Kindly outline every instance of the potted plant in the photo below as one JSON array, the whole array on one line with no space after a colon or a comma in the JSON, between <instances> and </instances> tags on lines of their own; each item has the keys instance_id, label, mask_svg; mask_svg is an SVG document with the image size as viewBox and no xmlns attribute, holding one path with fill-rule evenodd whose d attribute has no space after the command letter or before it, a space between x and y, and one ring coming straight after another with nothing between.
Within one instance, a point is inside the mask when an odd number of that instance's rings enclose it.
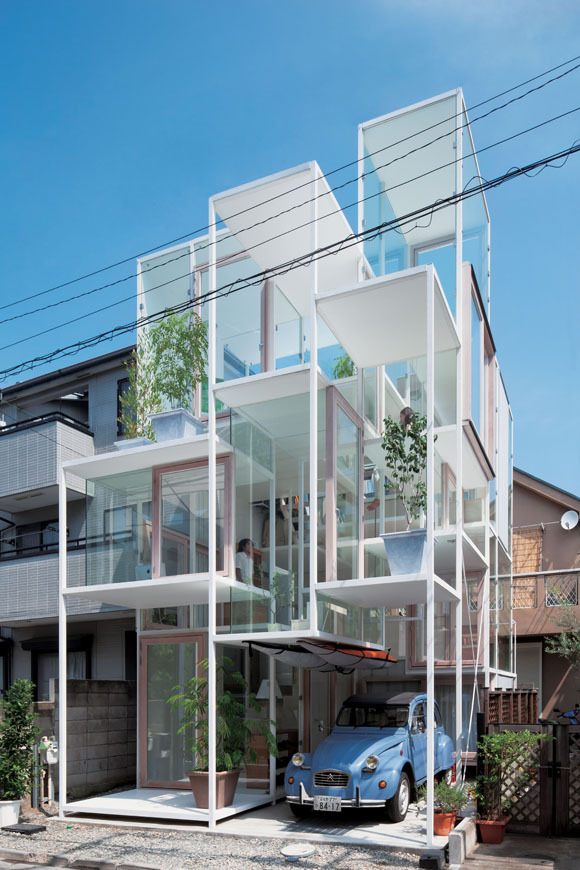
<instances>
[{"instance_id":1,"label":"potted plant","mask_svg":"<svg viewBox=\"0 0 580 870\"><path fill-rule=\"evenodd\" d=\"M422 518L427 507L427 490L425 480L425 473L427 462L426 416L414 414L410 408L404 408L398 421L391 417L385 418L382 444L388 473L384 488L387 493L394 491L402 503L405 513L407 528L405 532L396 532L380 535L383 540L391 574L395 575L421 572L425 570L426 548L426 528L410 529L411 523Z\"/></svg>"},{"instance_id":2,"label":"potted plant","mask_svg":"<svg viewBox=\"0 0 580 870\"><path fill-rule=\"evenodd\" d=\"M256 759L256 753L251 739L257 735L263 736L269 755L277 756L277 748L272 729L273 721L249 717L249 711L260 713L261 707L254 694L247 692L247 684L242 674L232 669L232 662L226 657L217 669L218 684L227 682L229 688L218 689L216 709L216 808L230 805L233 800L242 765L247 762L253 763ZM200 662L201 675L192 677L169 698L168 703L182 711L182 723L178 732L187 736L191 753L195 761L194 769L187 772L197 808L208 808L208 688L207 673L208 661Z\"/></svg>"},{"instance_id":3,"label":"potted plant","mask_svg":"<svg viewBox=\"0 0 580 870\"><path fill-rule=\"evenodd\" d=\"M199 433L204 426L191 413L194 391L204 377L207 354L207 332L206 325L197 313L186 313L167 316L142 332L127 367L128 383L126 391L121 397L121 412L120 421L126 437L131 442L117 442L117 446L132 446L146 439L160 441L181 438Z\"/></svg>"},{"instance_id":4,"label":"potted plant","mask_svg":"<svg viewBox=\"0 0 580 870\"><path fill-rule=\"evenodd\" d=\"M533 733L526 729L521 731L506 731L483 735L478 742L478 756L484 770L476 778L476 790L478 814L478 828L481 841L485 843L502 843L509 818L509 811L525 794L529 787L530 777L530 759L537 753L539 741L546 739L547 735Z\"/></svg>"},{"instance_id":5,"label":"potted plant","mask_svg":"<svg viewBox=\"0 0 580 870\"><path fill-rule=\"evenodd\" d=\"M34 750L37 739L37 732L33 707L33 684L28 680L22 679L16 681L6 690L2 702L2 721L0 721L0 827L18 823L21 801L30 789Z\"/></svg>"},{"instance_id":6,"label":"potted plant","mask_svg":"<svg viewBox=\"0 0 580 870\"><path fill-rule=\"evenodd\" d=\"M455 825L458 813L465 807L469 800L469 796L465 786L456 784L450 784L444 779L443 779L435 785L434 794L434 834L438 836L448 836Z\"/></svg>"}]
</instances>

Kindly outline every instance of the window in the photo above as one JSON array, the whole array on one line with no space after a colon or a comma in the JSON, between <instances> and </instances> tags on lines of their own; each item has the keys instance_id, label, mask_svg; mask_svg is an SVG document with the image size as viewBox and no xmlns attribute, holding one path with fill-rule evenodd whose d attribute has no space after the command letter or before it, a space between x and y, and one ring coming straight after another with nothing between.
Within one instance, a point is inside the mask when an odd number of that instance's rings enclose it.
<instances>
[{"instance_id":1,"label":"window","mask_svg":"<svg viewBox=\"0 0 580 870\"><path fill-rule=\"evenodd\" d=\"M50 636L21 641L22 649L31 652L31 668L30 677L35 686L35 700L41 701L50 699L50 679L58 679L58 638ZM92 673L92 635L69 637L67 653L67 679L91 679Z\"/></svg>"},{"instance_id":2,"label":"window","mask_svg":"<svg viewBox=\"0 0 580 870\"><path fill-rule=\"evenodd\" d=\"M117 381L117 437L121 438L125 437L125 427L122 421L122 402L129 390L129 378L125 377Z\"/></svg>"},{"instance_id":3,"label":"window","mask_svg":"<svg viewBox=\"0 0 580 870\"><path fill-rule=\"evenodd\" d=\"M411 729L412 733L422 733L426 731L426 723L424 706L422 703L416 705L412 716Z\"/></svg>"},{"instance_id":4,"label":"window","mask_svg":"<svg viewBox=\"0 0 580 870\"><path fill-rule=\"evenodd\" d=\"M482 373L482 366L483 350L482 346L483 338L483 327L482 320L478 305L473 295L471 298L471 418L474 425L480 434L482 434L481 423Z\"/></svg>"}]
</instances>

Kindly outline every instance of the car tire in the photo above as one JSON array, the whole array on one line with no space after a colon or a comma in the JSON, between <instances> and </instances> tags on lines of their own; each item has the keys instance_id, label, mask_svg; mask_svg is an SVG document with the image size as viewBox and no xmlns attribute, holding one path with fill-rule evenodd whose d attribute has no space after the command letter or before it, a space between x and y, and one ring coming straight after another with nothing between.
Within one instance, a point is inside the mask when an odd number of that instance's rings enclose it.
<instances>
[{"instance_id":1,"label":"car tire","mask_svg":"<svg viewBox=\"0 0 580 870\"><path fill-rule=\"evenodd\" d=\"M304 819L309 818L312 814L313 810L311 806L298 804L294 803L289 803L288 805L290 808L291 812L296 819Z\"/></svg>"},{"instance_id":2,"label":"car tire","mask_svg":"<svg viewBox=\"0 0 580 870\"><path fill-rule=\"evenodd\" d=\"M407 814L411 796L411 783L408 774L402 771L397 788L393 797L386 802L386 813L389 821L395 823L403 821Z\"/></svg>"}]
</instances>

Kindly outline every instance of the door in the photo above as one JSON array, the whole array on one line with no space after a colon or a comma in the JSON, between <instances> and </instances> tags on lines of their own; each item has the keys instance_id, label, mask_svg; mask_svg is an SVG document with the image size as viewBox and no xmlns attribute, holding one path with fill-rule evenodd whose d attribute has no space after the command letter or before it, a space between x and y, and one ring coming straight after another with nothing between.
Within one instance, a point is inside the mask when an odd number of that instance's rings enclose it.
<instances>
[{"instance_id":1,"label":"door","mask_svg":"<svg viewBox=\"0 0 580 870\"><path fill-rule=\"evenodd\" d=\"M411 713L411 723L410 731L414 770L416 780L420 782L426 778L427 740L425 706L422 702L415 705Z\"/></svg>"},{"instance_id":2,"label":"door","mask_svg":"<svg viewBox=\"0 0 580 870\"><path fill-rule=\"evenodd\" d=\"M158 637L140 638L140 713L138 721L139 734L138 741L140 756L140 786L182 788L189 788L186 773L193 765L194 760L190 749L191 733L179 733L182 722L182 711L167 703L177 686L184 686L189 679L199 674L199 664L204 656L204 635L187 634Z\"/></svg>"},{"instance_id":3,"label":"door","mask_svg":"<svg viewBox=\"0 0 580 870\"><path fill-rule=\"evenodd\" d=\"M308 672L309 682L309 716L308 721L309 729L309 751L313 752L320 743L330 732L335 721L331 721L330 700L330 683L329 674L313 670Z\"/></svg>"}]
</instances>

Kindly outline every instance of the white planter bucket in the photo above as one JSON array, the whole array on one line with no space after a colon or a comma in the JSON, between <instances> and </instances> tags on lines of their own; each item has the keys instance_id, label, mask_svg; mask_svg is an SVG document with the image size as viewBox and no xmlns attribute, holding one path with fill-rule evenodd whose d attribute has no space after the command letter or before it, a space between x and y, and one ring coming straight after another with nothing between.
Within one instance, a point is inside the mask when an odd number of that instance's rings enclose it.
<instances>
[{"instance_id":1,"label":"white planter bucket","mask_svg":"<svg viewBox=\"0 0 580 870\"><path fill-rule=\"evenodd\" d=\"M144 446L148 445L152 443L148 438L144 437L135 437L119 440L114 442L114 445L117 450L124 450L132 448Z\"/></svg>"},{"instance_id":2,"label":"white planter bucket","mask_svg":"<svg viewBox=\"0 0 580 870\"><path fill-rule=\"evenodd\" d=\"M195 436L201 434L205 431L205 424L196 418L189 412L183 409L176 409L151 415L150 420L155 436L157 442L182 439Z\"/></svg>"},{"instance_id":3,"label":"white planter bucket","mask_svg":"<svg viewBox=\"0 0 580 870\"><path fill-rule=\"evenodd\" d=\"M19 819L21 801L14 801L0 800L0 828L17 824Z\"/></svg>"},{"instance_id":4,"label":"white planter bucket","mask_svg":"<svg viewBox=\"0 0 580 870\"><path fill-rule=\"evenodd\" d=\"M380 536L383 540L388 561L391 575L425 573L426 569L427 533L426 529L416 529L407 531L384 534Z\"/></svg>"}]
</instances>

